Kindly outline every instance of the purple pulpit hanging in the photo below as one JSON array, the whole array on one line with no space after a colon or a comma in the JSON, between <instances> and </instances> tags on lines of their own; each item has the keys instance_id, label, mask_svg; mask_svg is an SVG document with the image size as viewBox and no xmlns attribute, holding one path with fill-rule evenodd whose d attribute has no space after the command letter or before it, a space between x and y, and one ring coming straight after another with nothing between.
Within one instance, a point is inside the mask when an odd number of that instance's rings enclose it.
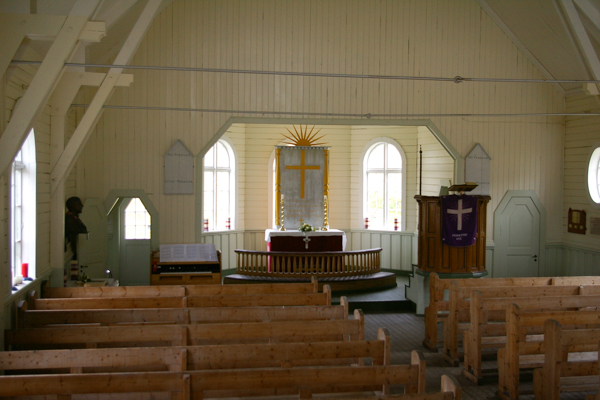
<instances>
[{"instance_id":1,"label":"purple pulpit hanging","mask_svg":"<svg viewBox=\"0 0 600 400\"><path fill-rule=\"evenodd\" d=\"M476 196L472 196L464 195L460 196L456 195L441 196L442 226L442 240L445 245L456 247L465 247L473 245L476 240L477 229L478 201Z\"/></svg>"}]
</instances>

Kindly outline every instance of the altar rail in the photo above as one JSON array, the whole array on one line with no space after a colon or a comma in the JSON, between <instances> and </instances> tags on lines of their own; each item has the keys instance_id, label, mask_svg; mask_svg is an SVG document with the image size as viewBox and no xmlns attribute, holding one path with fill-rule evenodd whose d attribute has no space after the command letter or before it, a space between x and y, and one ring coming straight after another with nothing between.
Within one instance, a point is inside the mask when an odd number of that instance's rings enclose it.
<instances>
[{"instance_id":1,"label":"altar rail","mask_svg":"<svg viewBox=\"0 0 600 400\"><path fill-rule=\"evenodd\" d=\"M237 274L254 275L276 277L288 277L301 275L323 277L333 277L372 274L380 271L380 256L381 248L343 252L304 252L300 253L290 252L269 252L246 250L235 250L237 257Z\"/></svg>"}]
</instances>

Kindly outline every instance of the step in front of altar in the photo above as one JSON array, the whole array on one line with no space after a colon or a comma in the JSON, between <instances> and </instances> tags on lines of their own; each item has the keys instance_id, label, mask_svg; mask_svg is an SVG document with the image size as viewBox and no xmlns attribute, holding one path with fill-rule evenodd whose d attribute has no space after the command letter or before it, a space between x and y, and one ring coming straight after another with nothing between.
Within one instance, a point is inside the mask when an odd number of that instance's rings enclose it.
<instances>
[{"instance_id":1,"label":"step in front of altar","mask_svg":"<svg viewBox=\"0 0 600 400\"><path fill-rule=\"evenodd\" d=\"M322 284L328 284L333 292L348 291L377 290L392 288L397 286L395 274L390 272L378 272L373 274L333 277L318 277L319 287L322 291ZM289 283L310 282L311 277L304 275L289 277L275 277L237 274L225 276L222 283L227 284L262 283Z\"/></svg>"}]
</instances>

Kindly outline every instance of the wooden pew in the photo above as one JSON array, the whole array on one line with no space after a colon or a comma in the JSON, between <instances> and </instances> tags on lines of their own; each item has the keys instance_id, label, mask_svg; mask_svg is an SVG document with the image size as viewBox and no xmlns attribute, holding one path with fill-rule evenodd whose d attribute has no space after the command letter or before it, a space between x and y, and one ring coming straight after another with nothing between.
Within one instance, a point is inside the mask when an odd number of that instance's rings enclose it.
<instances>
[{"instance_id":1,"label":"wooden pew","mask_svg":"<svg viewBox=\"0 0 600 400\"><path fill-rule=\"evenodd\" d=\"M147 348L89 349L21 351L0 352L0 369L14 374L49 373L78 373L123 372L123 368L130 372L140 372L153 370L184 371L212 369L255 368L356 364L363 365L365 358L370 358L373 365L389 365L391 358L391 341L389 333L385 328L379 328L376 340L367 341L251 344L155 347Z\"/></svg>"},{"instance_id":2,"label":"wooden pew","mask_svg":"<svg viewBox=\"0 0 600 400\"><path fill-rule=\"evenodd\" d=\"M460 287L457 282L452 282L450 286L449 311L448 315L444 322L444 344L441 352L445 359L454 366L458 366L460 360L459 345L460 337L462 332L470 327L470 304L469 297L473 288L467 287ZM479 290L484 298L505 297L536 297L582 295L600 295L600 285L595 286L538 286L530 287L523 291L523 286L500 286L478 287L477 290ZM505 321L505 312L503 311L495 311L488 315L488 321L496 320Z\"/></svg>"},{"instance_id":3,"label":"wooden pew","mask_svg":"<svg viewBox=\"0 0 600 400\"><path fill-rule=\"evenodd\" d=\"M34 349L65 348L129 347L203 345L210 344L260 343L327 341L343 341L364 340L364 316L361 310L355 310L353 320L328 320L253 322L176 325L134 325L112 326L71 326L5 330L5 350L17 348L21 350Z\"/></svg>"},{"instance_id":4,"label":"wooden pew","mask_svg":"<svg viewBox=\"0 0 600 400\"><path fill-rule=\"evenodd\" d=\"M171 372L107 373L90 375L86 374L7 376L0 376L0 396L30 396L59 395L61 399L69 398L73 394L121 393L120 398L132 398L127 395L134 392L136 398L144 398L137 394L166 392L167 396L153 398L189 399L233 397L277 394L278 395L297 395L302 399L307 399L318 393L336 393L355 392L364 388L383 387L388 384L397 385L404 385L407 395L389 397L407 400L414 399L430 400L460 398L460 387L449 377L442 378L442 389L446 391L438 394L423 394L424 382L419 381L420 377L424 377L424 365L417 352L413 352L411 365L394 365L357 367L353 366L330 366L295 368L278 368ZM354 398L373 398L373 395L358 395ZM374 398L384 399L388 398L378 396Z\"/></svg>"},{"instance_id":5,"label":"wooden pew","mask_svg":"<svg viewBox=\"0 0 600 400\"><path fill-rule=\"evenodd\" d=\"M172 297L158 297L154 298L148 297L124 297L114 298L108 297L86 298L63 298L41 299L34 298L34 295L29 297L29 309L34 310L69 309L107 309L130 308L176 308L209 307L233 307L256 306L289 306L312 305L331 305L331 291L329 285L323 285L323 293L298 293L264 294L219 295Z\"/></svg>"},{"instance_id":6,"label":"wooden pew","mask_svg":"<svg viewBox=\"0 0 600 400\"><path fill-rule=\"evenodd\" d=\"M481 365L482 359L482 348L497 349L505 345L506 341L506 324L495 322L488 323L488 316L495 311L501 311L505 315L507 307L514 302L523 310L539 311L548 310L575 310L589 307L594 308L600 307L600 296L572 296L524 297L484 298L481 292L473 289L470 299L470 328L464 332L463 346L465 353L462 374L476 383L483 377Z\"/></svg>"},{"instance_id":7,"label":"wooden pew","mask_svg":"<svg viewBox=\"0 0 600 400\"><path fill-rule=\"evenodd\" d=\"M449 305L448 293L452 281L456 281L459 287L472 288L487 286L545 286L549 285L560 286L600 285L600 276L556 277L532 277L510 278L492 278L440 279L438 274L433 272L429 275L430 287L430 299L428 307L425 308L425 337L423 345L433 350L438 348L437 326L438 322L443 322L448 315Z\"/></svg>"},{"instance_id":8,"label":"wooden pew","mask_svg":"<svg viewBox=\"0 0 600 400\"><path fill-rule=\"evenodd\" d=\"M111 309L57 310L27 310L27 302L21 300L17 307L17 329L38 328L50 325L81 324L113 325L120 324L183 324L229 322L252 322L286 320L304 320L347 319L348 313L348 303L346 297L342 295L339 306L326 305L320 306L297 306L285 307L275 306L253 307L211 307L203 308Z\"/></svg>"},{"instance_id":9,"label":"wooden pew","mask_svg":"<svg viewBox=\"0 0 600 400\"><path fill-rule=\"evenodd\" d=\"M520 392L519 386L520 380L520 372L525 369L541 368L544 364L545 337L535 341L527 340L527 332L532 327L543 327L546 320L553 319L569 327L573 326L600 327L600 311L522 311L518 305L512 304L506 309L506 345L498 351L499 388L496 396L502 399L518 399Z\"/></svg>"},{"instance_id":10,"label":"wooden pew","mask_svg":"<svg viewBox=\"0 0 600 400\"><path fill-rule=\"evenodd\" d=\"M561 392L576 391L590 391L599 389L598 344L600 337L600 329L582 329L566 330L555 320L546 320L544 332L545 340L545 353L544 366L534 370L534 390L536 399L559 400Z\"/></svg>"},{"instance_id":11,"label":"wooden pew","mask_svg":"<svg viewBox=\"0 0 600 400\"><path fill-rule=\"evenodd\" d=\"M73 372L107 372L114 367L128 367L135 371L150 367L174 371L185 371L203 369L221 369L244 368L286 367L312 365L360 364L359 358L372 358L374 365L390 365L391 349L389 333L383 327L378 330L378 339L371 341L252 344L160 347L145 348L51 350L0 352L0 370L22 371L44 369L56 373L59 369Z\"/></svg>"},{"instance_id":12,"label":"wooden pew","mask_svg":"<svg viewBox=\"0 0 600 400\"><path fill-rule=\"evenodd\" d=\"M438 322L442 322L447 318L449 309L449 301L447 298L451 283L456 282L459 287L474 288L482 286L531 286L552 285L552 278L495 278L455 279L441 279L437 273L433 272L429 274L430 290L430 299L429 304L425 309L425 337L423 345L433 350L438 348L437 326Z\"/></svg>"},{"instance_id":13,"label":"wooden pew","mask_svg":"<svg viewBox=\"0 0 600 400\"><path fill-rule=\"evenodd\" d=\"M318 293L318 280L314 275L309 283L271 283L249 284L215 285L168 285L146 286L88 287L50 287L46 281L42 287L42 298L69 298L124 297L173 297L242 294L273 294L296 293Z\"/></svg>"}]
</instances>

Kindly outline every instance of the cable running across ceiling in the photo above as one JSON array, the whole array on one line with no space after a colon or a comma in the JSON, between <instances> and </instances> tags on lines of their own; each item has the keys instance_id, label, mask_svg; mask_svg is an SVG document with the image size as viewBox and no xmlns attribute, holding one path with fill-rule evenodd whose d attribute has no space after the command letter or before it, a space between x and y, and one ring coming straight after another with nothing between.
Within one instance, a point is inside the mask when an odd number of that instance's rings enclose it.
<instances>
[{"instance_id":1,"label":"cable running across ceiling","mask_svg":"<svg viewBox=\"0 0 600 400\"><path fill-rule=\"evenodd\" d=\"M110 105L104 105L104 109L138 110L159 111L200 112L211 113L245 114L258 115L282 115L332 117L357 117L370 119L373 118L408 118L455 117L537 117L586 116L600 116L600 113L516 113L512 114L508 113L439 113L416 113L394 114L374 114L368 113L364 114L356 113L334 113L312 112L274 111L238 110L220 109L185 108L175 107L128 106ZM85 104L72 104L71 107L87 108L89 105Z\"/></svg>"},{"instance_id":2,"label":"cable running across ceiling","mask_svg":"<svg viewBox=\"0 0 600 400\"><path fill-rule=\"evenodd\" d=\"M457 76L455 77L429 77L389 75L327 73L303 72L277 71L247 70L212 68L182 67L129 65L94 64L84 63L65 63L64 66L71 67L84 67L112 69L110 68L136 70L154 70L188 72L222 73L237 74L245 74L287 76L313 77L334 78L365 79L396 80L435 81L460 83L467 82L487 82L510 83L577 83L579 84L590 83L600 84L600 80L581 80L537 79L497 78L473 78ZM41 65L40 61L13 60L10 65Z\"/></svg>"}]
</instances>

